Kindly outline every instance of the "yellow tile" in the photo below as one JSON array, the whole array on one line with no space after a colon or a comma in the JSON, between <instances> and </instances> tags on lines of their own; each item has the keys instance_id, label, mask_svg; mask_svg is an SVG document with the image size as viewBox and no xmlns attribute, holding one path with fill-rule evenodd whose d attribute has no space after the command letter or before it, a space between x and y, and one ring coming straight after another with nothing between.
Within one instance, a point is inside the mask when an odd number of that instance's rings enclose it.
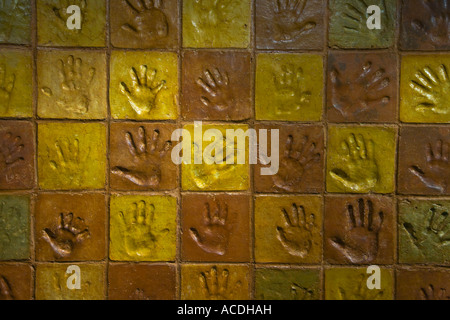
<instances>
[{"instance_id":1,"label":"yellow tile","mask_svg":"<svg viewBox=\"0 0 450 320\"><path fill-rule=\"evenodd\" d=\"M187 125L183 128L190 132L192 140L191 164L182 164L182 186L184 190L201 191L230 191L247 190L249 186L248 143L246 141L246 164L237 164L237 158L233 159L235 164L226 164L226 162L219 164L206 164L204 160L202 164L194 164L194 154L196 153L197 147L194 136L194 125ZM248 125L203 125L203 134L208 130L215 129L220 131L225 139L227 129L234 130L242 129L245 133L248 129ZM210 146L213 142L203 140L202 155L206 148ZM224 146L223 155L225 160L226 154L226 144L224 140Z\"/></svg>"},{"instance_id":2,"label":"yellow tile","mask_svg":"<svg viewBox=\"0 0 450 320\"><path fill-rule=\"evenodd\" d=\"M320 263L322 254L322 238L321 234L322 224L322 199L318 196L261 196L256 198L255 203L255 258L258 263Z\"/></svg>"},{"instance_id":3,"label":"yellow tile","mask_svg":"<svg viewBox=\"0 0 450 320\"><path fill-rule=\"evenodd\" d=\"M121 196L117 195L112 197L111 201L110 252L110 259L117 261L174 261L176 253L176 236L177 202L175 198L168 196Z\"/></svg>"},{"instance_id":4,"label":"yellow tile","mask_svg":"<svg viewBox=\"0 0 450 320\"><path fill-rule=\"evenodd\" d=\"M104 124L94 123L47 123L38 125L38 175L40 187L44 189L57 190L86 189L101 189L105 187L106 167L106 128Z\"/></svg>"},{"instance_id":5,"label":"yellow tile","mask_svg":"<svg viewBox=\"0 0 450 320\"><path fill-rule=\"evenodd\" d=\"M181 271L181 300L246 300L250 299L249 288L249 267L244 265L183 265Z\"/></svg>"},{"instance_id":6,"label":"yellow tile","mask_svg":"<svg viewBox=\"0 0 450 320\"><path fill-rule=\"evenodd\" d=\"M367 127L355 126L343 127L331 126L329 129L327 181L327 191L332 192L365 193L371 192L380 193L390 193L394 192L395 186L395 173L396 167L395 163L396 153L396 128L368 126Z\"/></svg>"},{"instance_id":7,"label":"yellow tile","mask_svg":"<svg viewBox=\"0 0 450 320\"><path fill-rule=\"evenodd\" d=\"M400 96L401 100L400 107L400 117L402 122L427 123L450 123L450 55L423 55L421 56L405 56L402 58L401 75L401 83Z\"/></svg>"},{"instance_id":8,"label":"yellow tile","mask_svg":"<svg viewBox=\"0 0 450 320\"><path fill-rule=\"evenodd\" d=\"M106 45L106 0L100 0L92 1L84 0L37 0L38 41L39 45L50 46L64 46L103 47ZM80 7L81 29L76 29L70 30L67 25L68 19L72 17L72 13L67 13L67 8L72 5Z\"/></svg>"},{"instance_id":9,"label":"yellow tile","mask_svg":"<svg viewBox=\"0 0 450 320\"><path fill-rule=\"evenodd\" d=\"M73 50L69 51L38 51L38 115L43 118L91 119L104 119L107 114L107 105L106 96L107 92L106 59L106 54L98 52Z\"/></svg>"},{"instance_id":10,"label":"yellow tile","mask_svg":"<svg viewBox=\"0 0 450 320\"><path fill-rule=\"evenodd\" d=\"M259 54L257 58L255 107L257 120L311 121L321 121L323 110L323 61L322 57L318 55L302 54Z\"/></svg>"},{"instance_id":11,"label":"yellow tile","mask_svg":"<svg viewBox=\"0 0 450 320\"><path fill-rule=\"evenodd\" d=\"M23 50L9 49L2 49L0 52L0 117L30 117L33 115L32 108L32 61L31 52Z\"/></svg>"},{"instance_id":12,"label":"yellow tile","mask_svg":"<svg viewBox=\"0 0 450 320\"><path fill-rule=\"evenodd\" d=\"M373 273L367 274L367 268L336 268L325 270L325 300L393 300L393 271L389 269L384 268L380 270L380 289L369 289L367 284L369 277L373 276ZM368 282L371 283L372 279Z\"/></svg>"},{"instance_id":13,"label":"yellow tile","mask_svg":"<svg viewBox=\"0 0 450 320\"><path fill-rule=\"evenodd\" d=\"M75 264L48 264L38 265L36 272L36 300L101 300L105 299L105 266L98 264ZM75 279L79 275L80 289L69 289L70 285L77 284ZM71 266L79 266L79 273L78 275L71 269L67 270Z\"/></svg>"},{"instance_id":14,"label":"yellow tile","mask_svg":"<svg viewBox=\"0 0 450 320\"><path fill-rule=\"evenodd\" d=\"M110 100L112 118L119 119L158 120L168 120L177 118L178 110L178 61L176 53L164 52L135 52L113 51L111 59Z\"/></svg>"},{"instance_id":15,"label":"yellow tile","mask_svg":"<svg viewBox=\"0 0 450 320\"><path fill-rule=\"evenodd\" d=\"M183 46L188 47L225 48L229 47L240 48L248 48L250 41L251 19L251 0L219 0L215 1L205 0L197 0L195 1L183 1Z\"/></svg>"}]
</instances>

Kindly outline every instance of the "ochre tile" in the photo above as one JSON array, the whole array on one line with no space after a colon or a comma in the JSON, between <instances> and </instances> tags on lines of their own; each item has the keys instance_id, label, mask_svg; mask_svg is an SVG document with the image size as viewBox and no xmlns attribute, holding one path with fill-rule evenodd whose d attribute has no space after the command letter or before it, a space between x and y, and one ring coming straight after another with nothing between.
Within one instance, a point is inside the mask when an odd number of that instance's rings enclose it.
<instances>
[{"instance_id":1,"label":"ochre tile","mask_svg":"<svg viewBox=\"0 0 450 320\"><path fill-rule=\"evenodd\" d=\"M176 271L174 265L127 264L120 264L114 263L109 265L108 276L108 300L174 300L176 296Z\"/></svg>"},{"instance_id":2,"label":"ochre tile","mask_svg":"<svg viewBox=\"0 0 450 320\"><path fill-rule=\"evenodd\" d=\"M116 261L175 261L176 249L176 237L177 229L176 225L177 211L177 202L175 198L168 196L135 196L113 195L111 199L110 210L110 259Z\"/></svg>"},{"instance_id":3,"label":"ochre tile","mask_svg":"<svg viewBox=\"0 0 450 320\"><path fill-rule=\"evenodd\" d=\"M0 300L31 300L33 295L34 285L32 277L32 266L25 264L0 264Z\"/></svg>"},{"instance_id":4,"label":"ochre tile","mask_svg":"<svg viewBox=\"0 0 450 320\"><path fill-rule=\"evenodd\" d=\"M44 189L55 190L92 189L102 189L105 187L106 155L106 128L104 124L98 123L43 123L38 125L38 177L40 187Z\"/></svg>"},{"instance_id":5,"label":"ochre tile","mask_svg":"<svg viewBox=\"0 0 450 320\"><path fill-rule=\"evenodd\" d=\"M249 285L250 277L248 265L182 265L181 270L181 300L247 300L250 298Z\"/></svg>"},{"instance_id":6,"label":"ochre tile","mask_svg":"<svg viewBox=\"0 0 450 320\"><path fill-rule=\"evenodd\" d=\"M35 184L35 167L34 163L35 155L35 136L33 127L30 122L20 121L0 121L0 189L10 190L17 189L31 189Z\"/></svg>"},{"instance_id":7,"label":"ochre tile","mask_svg":"<svg viewBox=\"0 0 450 320\"><path fill-rule=\"evenodd\" d=\"M17 117L24 118L32 116L32 61L31 52L20 49L6 49L2 48L0 51L0 117Z\"/></svg>"},{"instance_id":8,"label":"ochre tile","mask_svg":"<svg viewBox=\"0 0 450 320\"><path fill-rule=\"evenodd\" d=\"M35 294L36 300L105 300L105 265L99 264L38 264L36 270L36 292ZM74 285L76 277L80 282L80 289L69 289L68 284ZM71 267L78 267L80 272L78 277Z\"/></svg>"},{"instance_id":9,"label":"ochre tile","mask_svg":"<svg viewBox=\"0 0 450 320\"><path fill-rule=\"evenodd\" d=\"M202 51L186 51L183 56L183 60L182 87L183 91L182 98L182 114L184 119L191 120L245 120L250 118L252 114L251 93L251 66L252 66L250 53L232 52Z\"/></svg>"},{"instance_id":10,"label":"ochre tile","mask_svg":"<svg viewBox=\"0 0 450 320\"><path fill-rule=\"evenodd\" d=\"M371 275L367 273L367 268L334 268L325 270L325 300L393 300L394 294L393 292L394 280L393 270L385 268L380 268L380 285L381 289L369 289L367 285L368 280Z\"/></svg>"},{"instance_id":11,"label":"ochre tile","mask_svg":"<svg viewBox=\"0 0 450 320\"><path fill-rule=\"evenodd\" d=\"M395 190L394 180L395 182L396 132L395 128L388 127L364 126L350 126L346 127L330 126L328 136L327 187L327 192L370 193L368 192L383 193L391 193Z\"/></svg>"},{"instance_id":12,"label":"ochre tile","mask_svg":"<svg viewBox=\"0 0 450 320\"><path fill-rule=\"evenodd\" d=\"M37 16L38 44L45 46L71 46L94 47L105 47L106 43L106 0L100 0L93 1L83 0L37 0ZM74 29L72 30L68 28L68 20L73 15L66 10L72 5L76 5L80 9L81 29Z\"/></svg>"},{"instance_id":13,"label":"ochre tile","mask_svg":"<svg viewBox=\"0 0 450 320\"><path fill-rule=\"evenodd\" d=\"M426 269L401 269L397 271L396 300L450 300L450 274L447 269L428 270Z\"/></svg>"},{"instance_id":14,"label":"ochre tile","mask_svg":"<svg viewBox=\"0 0 450 320\"><path fill-rule=\"evenodd\" d=\"M314 269L273 268L261 268L255 270L255 298L259 300L320 300L320 270Z\"/></svg>"},{"instance_id":15,"label":"ochre tile","mask_svg":"<svg viewBox=\"0 0 450 320\"><path fill-rule=\"evenodd\" d=\"M419 56L409 55L402 57L401 74L400 105L400 119L402 122L425 123L450 123L450 101L448 98L450 94L450 55L427 55Z\"/></svg>"},{"instance_id":16,"label":"ochre tile","mask_svg":"<svg viewBox=\"0 0 450 320\"><path fill-rule=\"evenodd\" d=\"M320 263L322 255L322 198L318 196L260 196L255 198L255 260L259 263Z\"/></svg>"},{"instance_id":17,"label":"ochre tile","mask_svg":"<svg viewBox=\"0 0 450 320\"><path fill-rule=\"evenodd\" d=\"M129 1L111 1L110 5L111 19L110 17L111 33L111 41L113 46L121 48L138 48L142 49L153 48L176 48L178 44L178 0L172 0L146 1L140 0L133 0Z\"/></svg>"},{"instance_id":18,"label":"ochre tile","mask_svg":"<svg viewBox=\"0 0 450 320\"><path fill-rule=\"evenodd\" d=\"M171 159L172 146L171 137L177 126L170 124L155 124L117 123L112 123L110 131L110 184L112 189L119 190L171 190L177 188L177 168Z\"/></svg>"},{"instance_id":19,"label":"ochre tile","mask_svg":"<svg viewBox=\"0 0 450 320\"><path fill-rule=\"evenodd\" d=\"M110 96L111 112L111 116L115 119L158 120L172 120L177 118L178 112L178 59L176 53L166 52L137 52L113 51L111 58Z\"/></svg>"},{"instance_id":20,"label":"ochre tile","mask_svg":"<svg viewBox=\"0 0 450 320\"><path fill-rule=\"evenodd\" d=\"M323 98L323 59L320 55L304 54L278 53L264 53L257 56L255 107L257 120L309 121L318 121L322 120Z\"/></svg>"},{"instance_id":21,"label":"ochre tile","mask_svg":"<svg viewBox=\"0 0 450 320\"><path fill-rule=\"evenodd\" d=\"M392 198L383 196L329 196L326 199L324 222L325 227L324 244L324 255L327 262L334 264L390 264L394 263L396 224L395 206Z\"/></svg>"},{"instance_id":22,"label":"ochre tile","mask_svg":"<svg viewBox=\"0 0 450 320\"><path fill-rule=\"evenodd\" d=\"M17 0L15 1L4 1L0 10L0 43L21 44L30 44L31 40L31 2L28 0Z\"/></svg>"},{"instance_id":23,"label":"ochre tile","mask_svg":"<svg viewBox=\"0 0 450 320\"><path fill-rule=\"evenodd\" d=\"M435 200L404 200L399 203L399 223L398 227L399 239L399 262L404 264L419 263L447 265L450 263L450 236L448 231L449 227L449 220L447 219L450 208L450 201L437 199Z\"/></svg>"},{"instance_id":24,"label":"ochre tile","mask_svg":"<svg viewBox=\"0 0 450 320\"><path fill-rule=\"evenodd\" d=\"M37 199L35 211L35 234L36 260L43 261L98 261L103 260L106 256L106 243L105 239L106 233L106 203L105 196L101 194L40 194Z\"/></svg>"},{"instance_id":25,"label":"ochre tile","mask_svg":"<svg viewBox=\"0 0 450 320\"><path fill-rule=\"evenodd\" d=\"M194 194L187 194L183 196L182 205L182 261L224 262L250 262L250 198L245 195L213 194L204 195Z\"/></svg>"},{"instance_id":26,"label":"ochre tile","mask_svg":"<svg viewBox=\"0 0 450 320\"><path fill-rule=\"evenodd\" d=\"M104 119L107 114L107 97L106 62L106 54L99 52L91 52L75 50L65 51L57 50L40 50L38 53L38 116L42 118L90 119Z\"/></svg>"},{"instance_id":27,"label":"ochre tile","mask_svg":"<svg viewBox=\"0 0 450 320\"><path fill-rule=\"evenodd\" d=\"M30 258L30 198L27 196L0 195L0 260L25 260Z\"/></svg>"},{"instance_id":28,"label":"ochre tile","mask_svg":"<svg viewBox=\"0 0 450 320\"><path fill-rule=\"evenodd\" d=\"M197 1L183 1L183 47L208 48L247 48L250 43L251 17L251 0L226 0L210 1L201 0Z\"/></svg>"}]
</instances>

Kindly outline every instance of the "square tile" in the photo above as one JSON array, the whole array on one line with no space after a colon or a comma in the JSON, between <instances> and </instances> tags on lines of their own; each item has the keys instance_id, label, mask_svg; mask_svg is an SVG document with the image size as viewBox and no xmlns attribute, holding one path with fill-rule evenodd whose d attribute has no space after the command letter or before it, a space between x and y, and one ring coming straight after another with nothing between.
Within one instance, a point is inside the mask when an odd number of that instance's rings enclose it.
<instances>
[{"instance_id":1,"label":"square tile","mask_svg":"<svg viewBox=\"0 0 450 320\"><path fill-rule=\"evenodd\" d=\"M323 59L320 55L281 53L266 53L257 55L255 104L256 114L256 120L263 120L304 121L319 121L322 119L323 107Z\"/></svg>"},{"instance_id":2,"label":"square tile","mask_svg":"<svg viewBox=\"0 0 450 320\"><path fill-rule=\"evenodd\" d=\"M17 1L4 1L0 10L0 43L21 44L31 44L31 2L28 0L19 0Z\"/></svg>"},{"instance_id":3,"label":"square tile","mask_svg":"<svg viewBox=\"0 0 450 320\"><path fill-rule=\"evenodd\" d=\"M68 264L38 264L36 270L36 292L35 294L36 300L105 300L105 265L101 264L78 264L74 265ZM69 289L69 285L75 285L78 280L80 283L80 289Z\"/></svg>"},{"instance_id":4,"label":"square tile","mask_svg":"<svg viewBox=\"0 0 450 320\"><path fill-rule=\"evenodd\" d=\"M183 67L182 82L182 114L184 119L191 120L245 120L250 118L252 114L251 93L252 83L251 68L252 64L250 54L241 52L193 51L186 51L183 56L182 69Z\"/></svg>"},{"instance_id":5,"label":"square tile","mask_svg":"<svg viewBox=\"0 0 450 320\"><path fill-rule=\"evenodd\" d=\"M176 273L175 266L171 265L130 264L120 264L114 263L109 265L108 276L108 300L174 300L176 296Z\"/></svg>"},{"instance_id":6,"label":"square tile","mask_svg":"<svg viewBox=\"0 0 450 320\"><path fill-rule=\"evenodd\" d=\"M73 47L77 46L88 47L105 47L106 43L106 0L93 1L81 0L37 0L37 16L38 44L45 46L62 46ZM69 29L68 26L72 19L77 19L72 13L68 13L68 8L73 5L78 6L80 14L80 29Z\"/></svg>"},{"instance_id":7,"label":"square tile","mask_svg":"<svg viewBox=\"0 0 450 320\"><path fill-rule=\"evenodd\" d=\"M38 53L38 116L42 118L91 119L105 119L107 115L107 95L106 54L101 52L84 51L74 50L69 51L41 50Z\"/></svg>"},{"instance_id":8,"label":"square tile","mask_svg":"<svg viewBox=\"0 0 450 320\"><path fill-rule=\"evenodd\" d=\"M250 197L245 195L211 194L206 195L200 194L185 194L182 200L182 261L189 261L216 262L250 262Z\"/></svg>"},{"instance_id":9,"label":"square tile","mask_svg":"<svg viewBox=\"0 0 450 320\"><path fill-rule=\"evenodd\" d=\"M329 34L329 46L348 49L353 48L358 48L363 49L370 48L387 48L394 46L395 36L395 30L397 17L396 8L397 0L369 0L365 1L355 0L330 0L329 7L330 11ZM369 11L374 4L379 8L380 25L380 29L369 29L369 24L377 15Z\"/></svg>"},{"instance_id":10,"label":"square tile","mask_svg":"<svg viewBox=\"0 0 450 320\"><path fill-rule=\"evenodd\" d=\"M0 121L0 189L10 190L17 189L30 189L34 187L35 183L35 167L34 163L35 155L35 131L31 122L19 121Z\"/></svg>"},{"instance_id":11,"label":"square tile","mask_svg":"<svg viewBox=\"0 0 450 320\"><path fill-rule=\"evenodd\" d=\"M171 136L177 126L170 124L149 124L123 123L112 123L110 134L110 184L112 189L119 190L174 190L177 186L177 166L172 162L171 157L172 145Z\"/></svg>"},{"instance_id":12,"label":"square tile","mask_svg":"<svg viewBox=\"0 0 450 320\"><path fill-rule=\"evenodd\" d=\"M393 264L394 260L396 237L396 224L395 205L392 198L383 196L328 196L326 199L325 209L324 228L325 232L324 239L324 255L327 262L334 264Z\"/></svg>"},{"instance_id":13,"label":"square tile","mask_svg":"<svg viewBox=\"0 0 450 320\"><path fill-rule=\"evenodd\" d=\"M429 1L423 0L410 0L408 1L403 1L402 14L400 44L401 48L405 50L450 50L449 25L450 10L446 1L442 0Z\"/></svg>"},{"instance_id":14,"label":"square tile","mask_svg":"<svg viewBox=\"0 0 450 320\"><path fill-rule=\"evenodd\" d=\"M207 1L202 0L198 1L183 1L183 47L208 48L247 48L250 43L251 17L251 0L229 0Z\"/></svg>"},{"instance_id":15,"label":"square tile","mask_svg":"<svg viewBox=\"0 0 450 320\"><path fill-rule=\"evenodd\" d=\"M256 192L273 192L292 193L296 192L307 193L319 193L323 191L324 185L324 176L323 172L324 164L324 130L322 126L299 125L256 125L256 129L261 138L261 130L267 130L267 136L270 138L273 130L279 130L279 141L273 141L268 137L268 143L267 150L271 150L273 143L277 143L279 147L279 167L278 172L274 175L262 175L261 169L271 167L260 163L254 166L254 174L255 188Z\"/></svg>"},{"instance_id":16,"label":"square tile","mask_svg":"<svg viewBox=\"0 0 450 320\"><path fill-rule=\"evenodd\" d=\"M177 218L177 200L169 196L143 196L113 195L111 199L110 208L110 259L116 261L175 261L177 228L176 224Z\"/></svg>"},{"instance_id":17,"label":"square tile","mask_svg":"<svg viewBox=\"0 0 450 320\"><path fill-rule=\"evenodd\" d=\"M380 268L380 289L369 289L367 285L368 280L371 275L367 273L367 268L333 268L325 270L325 300L393 300L394 296L394 277L393 270L385 268Z\"/></svg>"},{"instance_id":18,"label":"square tile","mask_svg":"<svg viewBox=\"0 0 450 320\"><path fill-rule=\"evenodd\" d=\"M178 0L172 0L147 1L139 0L132 0L130 1L111 1L110 5L111 19L110 17L111 33L111 42L114 47L125 48L137 48L141 49L156 48L176 48L178 44L178 23L179 19L178 14Z\"/></svg>"},{"instance_id":19,"label":"square tile","mask_svg":"<svg viewBox=\"0 0 450 320\"><path fill-rule=\"evenodd\" d=\"M404 264L419 263L447 265L450 264L450 235L448 231L450 223L447 218L449 214L450 206L450 200L436 199L434 200L404 200L399 203L399 262Z\"/></svg>"},{"instance_id":20,"label":"square tile","mask_svg":"<svg viewBox=\"0 0 450 320\"><path fill-rule=\"evenodd\" d=\"M0 260L25 260L30 258L30 198L27 196L18 196L0 195Z\"/></svg>"},{"instance_id":21,"label":"square tile","mask_svg":"<svg viewBox=\"0 0 450 320\"><path fill-rule=\"evenodd\" d=\"M320 50L324 48L324 35L325 29L324 20L326 4L325 0L295 1L291 1L286 4L281 1L273 0L260 0L255 2L256 8L255 20L256 28L256 45L258 49L297 49Z\"/></svg>"},{"instance_id":22,"label":"square tile","mask_svg":"<svg viewBox=\"0 0 450 320\"><path fill-rule=\"evenodd\" d=\"M450 274L448 269L438 269L434 270L420 269L399 269L397 273L396 300L450 300Z\"/></svg>"},{"instance_id":23,"label":"square tile","mask_svg":"<svg viewBox=\"0 0 450 320\"><path fill-rule=\"evenodd\" d=\"M396 122L397 118L397 102L398 80L397 69L398 65L396 55L388 53L342 53L333 51L328 58L327 103L328 120L332 122Z\"/></svg>"},{"instance_id":24,"label":"square tile","mask_svg":"<svg viewBox=\"0 0 450 320\"><path fill-rule=\"evenodd\" d=\"M248 265L182 265L181 270L181 300L246 300L250 299L249 285L250 277L250 271Z\"/></svg>"},{"instance_id":25,"label":"square tile","mask_svg":"<svg viewBox=\"0 0 450 320\"><path fill-rule=\"evenodd\" d=\"M100 194L38 194L35 212L35 234L36 260L41 261L98 261L103 260L106 256L106 200L104 195Z\"/></svg>"},{"instance_id":26,"label":"square tile","mask_svg":"<svg viewBox=\"0 0 450 320\"><path fill-rule=\"evenodd\" d=\"M450 123L450 103L448 98L450 93L450 55L426 55L416 56L410 55L402 57L401 73L400 104L400 119L402 122L419 123Z\"/></svg>"},{"instance_id":27,"label":"square tile","mask_svg":"<svg viewBox=\"0 0 450 320\"><path fill-rule=\"evenodd\" d=\"M115 119L152 120L177 120L178 110L178 58L176 53L166 52L147 52L113 51L111 58L110 96L111 116Z\"/></svg>"},{"instance_id":28,"label":"square tile","mask_svg":"<svg viewBox=\"0 0 450 320\"><path fill-rule=\"evenodd\" d=\"M415 127L403 127L400 132L399 162L398 177L398 192L404 194L435 195L450 195L450 128L448 127Z\"/></svg>"},{"instance_id":29,"label":"square tile","mask_svg":"<svg viewBox=\"0 0 450 320\"><path fill-rule=\"evenodd\" d=\"M38 173L39 185L42 189L55 190L103 189L105 187L106 173L106 128L104 124L100 123L42 123L38 125Z\"/></svg>"},{"instance_id":30,"label":"square tile","mask_svg":"<svg viewBox=\"0 0 450 320\"><path fill-rule=\"evenodd\" d=\"M392 127L360 126L350 126L346 127L330 126L328 135L327 188L327 192L367 193L371 192L378 193L391 193L395 191L396 149L396 129Z\"/></svg>"},{"instance_id":31,"label":"square tile","mask_svg":"<svg viewBox=\"0 0 450 320\"><path fill-rule=\"evenodd\" d=\"M0 293L0 300L31 300L33 295L34 285L32 277L32 273L33 271L31 266L26 264L0 264L0 286L2 289Z\"/></svg>"},{"instance_id":32,"label":"square tile","mask_svg":"<svg viewBox=\"0 0 450 320\"><path fill-rule=\"evenodd\" d=\"M2 48L0 51L0 117L30 118L33 114L32 103L32 61L31 52L20 49L6 49Z\"/></svg>"},{"instance_id":33,"label":"square tile","mask_svg":"<svg viewBox=\"0 0 450 320\"><path fill-rule=\"evenodd\" d=\"M190 134L191 140L189 144L192 146L191 151L191 164L182 163L182 186L183 190L194 191L237 191L248 190L250 182L249 181L248 146L247 139L245 145L245 164L238 164L239 160L235 151L234 164L227 164L225 160L229 160L230 157L226 151L226 147L233 148L231 144L227 145L226 139L227 135L227 130L233 131L238 135L240 129L245 133L248 129L248 125L202 125L197 124L193 125L187 125L183 128ZM220 133L224 139L223 146L206 139L204 134L209 130L214 130L215 135ZM204 157L205 154L222 163L206 164ZM201 164L195 164L195 154L200 154L199 150L202 150L203 159ZM213 149L217 149L223 153L216 155ZM234 144L234 149L240 149L239 145ZM200 140L202 140L202 148L199 148Z\"/></svg>"},{"instance_id":34,"label":"square tile","mask_svg":"<svg viewBox=\"0 0 450 320\"><path fill-rule=\"evenodd\" d=\"M320 270L313 269L271 268L263 268L255 270L255 290L256 294L255 298L258 300L319 300L321 291L320 276Z\"/></svg>"},{"instance_id":35,"label":"square tile","mask_svg":"<svg viewBox=\"0 0 450 320\"><path fill-rule=\"evenodd\" d=\"M307 264L320 263L322 256L322 198L319 196L257 196L255 200L255 259L257 263L300 263Z\"/></svg>"}]
</instances>

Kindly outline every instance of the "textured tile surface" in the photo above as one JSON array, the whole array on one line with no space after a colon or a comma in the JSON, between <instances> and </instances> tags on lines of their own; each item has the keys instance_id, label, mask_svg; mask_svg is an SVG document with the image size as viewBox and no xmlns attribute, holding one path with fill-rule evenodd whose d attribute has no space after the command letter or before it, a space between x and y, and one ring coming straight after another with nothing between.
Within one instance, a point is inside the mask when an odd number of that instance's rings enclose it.
<instances>
[{"instance_id":1,"label":"textured tile surface","mask_svg":"<svg viewBox=\"0 0 450 320\"><path fill-rule=\"evenodd\" d=\"M31 40L31 3L27 0L20 0L16 1L4 1L0 10L0 19L1 23L0 28L0 43L23 44L30 44Z\"/></svg>"}]
</instances>

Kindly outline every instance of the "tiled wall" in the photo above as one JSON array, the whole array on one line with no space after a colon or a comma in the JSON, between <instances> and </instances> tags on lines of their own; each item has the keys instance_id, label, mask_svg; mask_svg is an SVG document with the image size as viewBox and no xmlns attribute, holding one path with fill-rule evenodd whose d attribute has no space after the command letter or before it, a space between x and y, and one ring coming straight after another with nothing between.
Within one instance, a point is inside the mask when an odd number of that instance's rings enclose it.
<instances>
[{"instance_id":1,"label":"tiled wall","mask_svg":"<svg viewBox=\"0 0 450 320\"><path fill-rule=\"evenodd\" d=\"M450 54L450 10L445 0L183 0L64 0L0 1L0 298L33 299L447 299L450 294L450 162ZM193 133L195 121L203 121L204 129L279 130L280 167L276 176L261 175L262 165L176 165L171 161L172 133L182 127ZM374 4L380 9L381 29L369 29L367 9ZM380 266L380 289L369 290L367 267ZM80 9L81 29L68 30L71 14L64 10L72 4Z\"/></svg>"}]
</instances>

